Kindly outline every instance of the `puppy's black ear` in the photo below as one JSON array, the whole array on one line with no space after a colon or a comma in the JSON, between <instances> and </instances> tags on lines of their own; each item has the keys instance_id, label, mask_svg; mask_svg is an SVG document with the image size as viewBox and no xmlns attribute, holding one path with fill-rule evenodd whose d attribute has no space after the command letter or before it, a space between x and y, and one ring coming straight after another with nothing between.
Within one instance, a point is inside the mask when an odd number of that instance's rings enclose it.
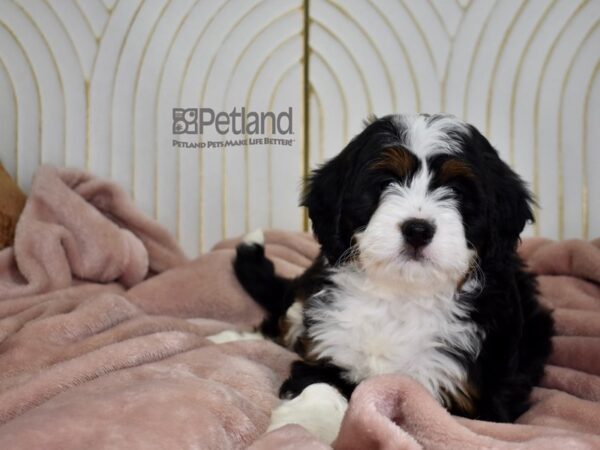
<instances>
[{"instance_id":1,"label":"puppy's black ear","mask_svg":"<svg viewBox=\"0 0 600 450\"><path fill-rule=\"evenodd\" d=\"M490 251L494 256L499 257L513 252L517 247L520 235L528 221L534 221L532 209L533 201L531 193L522 179L499 157L498 153L485 138L478 131L473 128L474 138L482 151L486 170L487 184L489 188L488 197L488 215L490 235Z\"/></svg>"},{"instance_id":2,"label":"puppy's black ear","mask_svg":"<svg viewBox=\"0 0 600 450\"><path fill-rule=\"evenodd\" d=\"M335 264L346 248L340 228L342 213L343 198L349 171L348 152L344 151L317 169L313 171L306 184L301 205L307 207L313 230L322 248L324 254L331 264Z\"/></svg>"}]
</instances>

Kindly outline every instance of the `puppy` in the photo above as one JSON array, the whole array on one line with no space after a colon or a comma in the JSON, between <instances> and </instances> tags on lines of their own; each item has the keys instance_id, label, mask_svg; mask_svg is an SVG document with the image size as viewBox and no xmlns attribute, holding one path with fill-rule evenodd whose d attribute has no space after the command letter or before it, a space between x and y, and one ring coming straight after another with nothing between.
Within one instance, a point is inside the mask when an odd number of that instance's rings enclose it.
<instances>
[{"instance_id":1,"label":"puppy","mask_svg":"<svg viewBox=\"0 0 600 450\"><path fill-rule=\"evenodd\" d=\"M251 296L268 312L261 332L301 355L304 360L293 363L290 376L281 387L280 397L293 398L315 382L331 385L348 398L357 384L371 375L399 372L418 381L452 414L489 421L512 422L527 409L530 391L543 375L544 364L550 352L553 322L549 312L538 303L535 277L526 272L516 250L520 234L527 222L533 220L531 195L520 178L499 157L497 152L476 128L448 115L392 115L373 120L338 155L312 173L303 196L322 253L302 276L289 280L277 276L260 243L246 241L238 247L234 267L237 277Z\"/></svg>"}]
</instances>

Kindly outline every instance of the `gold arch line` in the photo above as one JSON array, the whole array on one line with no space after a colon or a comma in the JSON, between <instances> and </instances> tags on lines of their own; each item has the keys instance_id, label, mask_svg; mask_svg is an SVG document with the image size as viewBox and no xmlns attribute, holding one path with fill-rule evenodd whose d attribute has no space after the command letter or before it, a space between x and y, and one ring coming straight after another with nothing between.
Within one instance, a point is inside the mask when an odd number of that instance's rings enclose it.
<instances>
[{"instance_id":1,"label":"gold arch line","mask_svg":"<svg viewBox=\"0 0 600 450\"><path fill-rule=\"evenodd\" d=\"M537 198L539 194L539 143L538 132L540 100L541 87L545 77L546 70L557 44L572 21L590 1L585 0L577 6L569 16L559 31L555 36L553 40L550 48L546 54L543 63L540 73L540 77L536 87L534 106L534 118L533 122L534 132L534 147L533 151L534 161L534 192ZM540 231L539 218L540 206L534 206L535 226L535 235L539 236ZM560 225L559 225L559 238L561 234ZM561 188L559 178L559 189ZM562 215L559 209L558 213Z\"/></svg>"},{"instance_id":2,"label":"gold arch line","mask_svg":"<svg viewBox=\"0 0 600 450\"><path fill-rule=\"evenodd\" d=\"M65 130L66 122L66 109L64 83L57 64L56 58L51 48L48 44L47 38L39 27L37 23L31 16L27 10L19 3L13 2L12 4L21 12L26 20L29 21L32 27L38 34L52 62L57 79L61 89L63 104L63 111L65 114L65 120L63 123L63 145L65 142L66 134ZM27 59L32 69L32 72L36 81L36 85L39 95L40 118L39 129L38 163L41 165L43 162L43 150L42 146L43 136L43 128L42 126L44 114L43 100L39 86L41 84L40 80L28 54L25 52L24 47L19 44L19 46L27 56ZM13 35L13 39L17 40L17 35L10 30L11 34ZM2 22L5 24L5 28L8 29L7 22Z\"/></svg>"},{"instance_id":3,"label":"gold arch line","mask_svg":"<svg viewBox=\"0 0 600 450\"><path fill-rule=\"evenodd\" d=\"M242 50L236 59L233 69L230 73L226 84L224 104L234 75L237 71L240 63L247 51L266 30L279 21L291 15L300 11L298 7L284 12L273 18L266 23L255 33ZM272 55L286 44L299 35L299 33L293 33L269 51L263 59L252 79L246 96L245 105L248 110L250 108L249 103L251 94L255 84L266 63ZM244 145L244 164L246 183L246 188L244 192L244 228L247 233L249 230L249 196L248 183L250 178L249 167L249 150L248 145ZM227 165L226 152L222 152L222 176L221 180L222 188L222 211L226 211L227 199L227 180L226 173ZM222 236L223 238L227 235L226 224L226 212L222 221Z\"/></svg>"},{"instance_id":4,"label":"gold arch line","mask_svg":"<svg viewBox=\"0 0 600 450\"><path fill-rule=\"evenodd\" d=\"M96 43L97 45L99 41L99 36L95 33L92 25L80 4L80 2L76 0L73 0L73 2L80 13L84 21L84 22L91 33ZM91 77L91 72L90 75Z\"/></svg>"},{"instance_id":5,"label":"gold arch line","mask_svg":"<svg viewBox=\"0 0 600 450\"><path fill-rule=\"evenodd\" d=\"M157 95L155 96L154 115L154 122L158 124L158 102L163 82L166 63L170 56L175 42L180 32L183 25L186 21L191 11L199 5L198 0L194 3L190 4L189 8L184 15L182 15L177 26L177 30L173 34L165 55L165 59L162 64L157 82ZM158 180L159 176L158 159L159 146L157 132L154 133L155 151L155 155L154 178L153 182L154 188L154 199L153 203L154 213L154 217L158 218L159 214L158 195ZM203 210L203 193L200 189L200 208L199 215L201 221ZM207 24L211 23L215 15L219 12L224 5L223 3L210 17ZM186 68L182 74L187 73L191 59L191 55L187 58ZM180 100L183 82L179 85L178 102ZM200 177L202 177L202 160L200 155L199 169L200 171ZM202 229L199 239L202 244ZM201 34L204 33L202 29Z\"/></svg>"},{"instance_id":6,"label":"gold arch line","mask_svg":"<svg viewBox=\"0 0 600 450\"><path fill-rule=\"evenodd\" d=\"M49 0L42 0L53 14L62 28L67 38L71 43L73 50L76 55L82 75L82 77L85 81L85 69L82 62L76 49L75 41L73 39L61 17L56 11L53 7ZM78 4L75 1L75 3L78 8ZM91 34L93 35L93 31Z\"/></svg>"},{"instance_id":7,"label":"gold arch line","mask_svg":"<svg viewBox=\"0 0 600 450\"><path fill-rule=\"evenodd\" d=\"M372 101L370 93L366 79L363 72L360 68L360 65L353 54L350 51L346 45L338 38L336 34L331 31L328 27L321 22L316 19L312 18L311 21L314 25L319 27L335 41L348 55L351 61L354 66L363 86L366 98L368 111L372 112L373 108ZM311 49L311 53L316 50Z\"/></svg>"},{"instance_id":8,"label":"gold arch line","mask_svg":"<svg viewBox=\"0 0 600 450\"><path fill-rule=\"evenodd\" d=\"M585 34L572 57L571 57L567 71L564 76L561 84L559 106L558 111L557 136L557 143L558 189L558 215L559 237L562 241L564 237L564 173L563 160L564 156L563 147L563 135L562 131L563 121L563 114L564 110L563 106L566 87L576 60L579 56L582 49L590 37L598 28L600 24L600 20L596 20L595 22ZM586 170L584 166L584 171Z\"/></svg>"},{"instance_id":9,"label":"gold arch line","mask_svg":"<svg viewBox=\"0 0 600 450\"><path fill-rule=\"evenodd\" d=\"M528 2L522 2L517 11L513 16L503 36L499 51L493 65L491 78L488 87L488 95L486 103L486 118L485 133L486 137L491 135L491 125L492 105L494 97L494 87L499 64L504 54L508 40L514 31L514 27L521 16L527 3Z\"/></svg>"},{"instance_id":10,"label":"gold arch line","mask_svg":"<svg viewBox=\"0 0 600 450\"><path fill-rule=\"evenodd\" d=\"M84 91L83 95L86 102L87 100L85 90L86 82L85 71L83 65L76 48L75 43L72 37L69 33L63 21L51 4L48 0L42 0L43 2L52 13L62 29L67 39L71 44L71 47L76 57L81 72L81 77L83 81ZM63 130L64 154L65 165L67 162L67 144L66 146L67 138L66 134L67 124L67 116L66 112L67 108L67 104L65 101L65 120ZM63 95L64 93L64 83L62 79L62 75L59 71L61 83L61 88L63 88ZM54 54L52 59L55 59Z\"/></svg>"},{"instance_id":11,"label":"gold arch line","mask_svg":"<svg viewBox=\"0 0 600 450\"><path fill-rule=\"evenodd\" d=\"M37 125L38 129L38 161L41 161L42 123L43 108L40 88L38 84L38 78L33 68L32 62L28 54L15 34L8 24L0 19L0 24L11 36L15 44L21 51L28 65L31 78L34 83L38 101L38 110L40 119ZM17 153L19 150L19 131L17 127ZM14 85L14 79L10 74L10 70L7 66L8 73ZM20 183L18 171L17 170L16 179L17 183ZM18 156L17 158L17 169L18 167Z\"/></svg>"},{"instance_id":12,"label":"gold arch line","mask_svg":"<svg viewBox=\"0 0 600 450\"><path fill-rule=\"evenodd\" d=\"M391 23L389 19L372 0L368 0L369 3L384 22L390 31L394 36L396 41L402 52L407 63L410 77L415 90L416 107L418 112L422 110L420 86L417 81L417 79L413 64L406 47L395 27ZM405 7L404 3L400 0L399 4L403 9L411 18L412 22L417 29L425 46L432 65L432 70L436 70L435 62L433 58L432 51L428 41L425 40L419 24L416 22L412 12ZM394 96L394 107L396 111L398 110L398 99Z\"/></svg>"},{"instance_id":13,"label":"gold arch line","mask_svg":"<svg viewBox=\"0 0 600 450\"><path fill-rule=\"evenodd\" d=\"M136 118L137 114L136 101L138 97L138 91L141 74L141 69L144 64L149 46L153 39L157 26L161 21L167 8L171 3L166 0L150 29L139 59L136 69L136 73L134 81L134 91L132 99L133 103L132 104L132 156L131 179L131 195L134 202L136 198L136 190L135 188L137 176L136 165L137 156L136 133ZM162 65L164 65L165 61L162 61ZM157 164L157 160L155 160L155 165Z\"/></svg>"},{"instance_id":14,"label":"gold arch line","mask_svg":"<svg viewBox=\"0 0 600 450\"><path fill-rule=\"evenodd\" d=\"M497 0L495 0L486 17L481 27L478 31L474 49L470 56L466 79L464 84L465 88L463 96L463 100L462 117L466 120L468 120L468 107L469 87L471 84L472 73L481 45L482 38L487 30L491 18L499 3Z\"/></svg>"},{"instance_id":15,"label":"gold arch line","mask_svg":"<svg viewBox=\"0 0 600 450\"><path fill-rule=\"evenodd\" d=\"M353 16L333 0L324 0L329 4L349 21L363 34L370 46L371 46L380 62L382 68L392 96L392 107L397 110L397 96L389 69L381 52L369 34ZM414 77L412 80L416 92L418 92L418 87L415 82ZM417 106L419 103L419 98L417 95Z\"/></svg>"},{"instance_id":16,"label":"gold arch line","mask_svg":"<svg viewBox=\"0 0 600 450\"><path fill-rule=\"evenodd\" d=\"M226 200L227 196L226 185L227 180L226 173L226 158L224 152L222 154L222 169L221 184L222 188L221 197L221 235L223 239L226 234L227 221ZM219 49L227 40L230 34L231 30L235 28L247 18L253 11L259 7L260 3L256 3L243 14L229 27L229 31L221 42L214 48ZM212 55L205 78L202 83L202 87L199 99L199 105L203 104L207 86L214 63L219 54L216 50ZM202 33L197 40L193 48L192 55L195 54L198 45L203 34L210 24L208 22ZM178 221L178 229L180 218L180 183L178 183L178 207L177 211ZM180 168L180 153L177 153L178 176L178 180L180 180L179 172ZM202 142L202 136L198 134L199 142ZM201 185L201 199L204 190ZM203 228L202 221L199 221L200 227ZM200 150L199 155L201 159L203 154ZM187 77L187 69L190 67L187 67L185 72ZM221 11L220 7L216 15ZM202 181L203 176L199 177ZM180 100L181 98L181 89L180 91ZM228 3L226 1L223 6ZM204 247L202 242L201 247Z\"/></svg>"},{"instance_id":17,"label":"gold arch line","mask_svg":"<svg viewBox=\"0 0 600 450\"><path fill-rule=\"evenodd\" d=\"M587 150L588 144L588 125L589 118L588 118L592 86L593 86L600 70L600 61L598 61L594 69L587 86L584 107L585 116L583 122L582 162L583 169L582 188L582 227L583 237L586 241L589 237L589 187L588 164L588 154Z\"/></svg>"},{"instance_id":18,"label":"gold arch line","mask_svg":"<svg viewBox=\"0 0 600 450\"><path fill-rule=\"evenodd\" d=\"M344 138L346 141L349 140L349 130L347 114L348 108L348 102L344 91L337 75L333 68L321 54L316 50L312 49L311 52L323 65L331 75L338 89L340 96L344 109L342 118L344 119L342 123Z\"/></svg>"},{"instance_id":19,"label":"gold arch line","mask_svg":"<svg viewBox=\"0 0 600 450\"><path fill-rule=\"evenodd\" d=\"M91 32L95 39L96 43L96 51L90 72L89 79L85 77L85 84L84 82L85 89L86 111L86 161L85 166L88 171L90 168L90 156L91 151L90 144L90 137L91 123L90 119L91 95L91 82L94 77L100 46L100 40L98 35L94 31L89 19L81 7L78 1L74 1L76 4L82 16L89 27ZM110 21L110 15L104 25L101 35L103 35Z\"/></svg>"},{"instance_id":20,"label":"gold arch line","mask_svg":"<svg viewBox=\"0 0 600 450\"><path fill-rule=\"evenodd\" d=\"M178 103L181 103L182 88L187 77L192 58L196 53L198 46L206 31L212 24L214 20L221 12L228 2L224 1L211 15L205 25L196 38L195 42L186 61L185 67L181 83L179 86L178 99ZM199 223L200 232L199 241L200 253L204 248L204 232L203 228L204 212L204 190L202 185L204 178L204 163L203 152L198 152L199 162L199 194L200 200ZM179 241L180 225L180 213L181 207L180 203L181 191L180 181L181 177L180 170L181 161L180 154L178 151L176 160L177 170L177 177L178 181L177 186L177 237ZM209 69L203 82L203 86L199 103L201 104L204 94L206 83L213 63L217 55L213 53ZM202 138L199 134L197 142L202 142ZM257 6L255 5L248 11L251 11ZM234 25L239 24L239 19ZM196 2L195 7L200 3Z\"/></svg>"},{"instance_id":21,"label":"gold arch line","mask_svg":"<svg viewBox=\"0 0 600 450\"><path fill-rule=\"evenodd\" d=\"M0 65L3 69L6 74L7 79L10 81L11 87L11 96L15 113L14 130L15 141L14 144L15 171L15 180L18 185L19 182L18 177L19 169L18 135L18 113L19 109L16 97L16 89L13 78L10 73L4 62L0 58Z\"/></svg>"},{"instance_id":22,"label":"gold arch line","mask_svg":"<svg viewBox=\"0 0 600 450\"><path fill-rule=\"evenodd\" d=\"M314 96L317 105L317 109L319 114L318 118L319 142L319 162L323 162L325 158L323 133L324 127L323 110L322 103L320 97L313 84L311 82L310 88L311 97Z\"/></svg>"},{"instance_id":23,"label":"gold arch line","mask_svg":"<svg viewBox=\"0 0 600 450\"><path fill-rule=\"evenodd\" d=\"M441 111L446 113L447 101L447 84L450 70L450 66L453 59L454 53L455 36L448 33L448 37L450 42L449 51L447 57L446 62L442 76L441 87ZM466 8L463 9L463 13L458 24L457 29L460 29L464 21L470 10L472 3L469 3ZM437 11L433 5L431 4L431 0L427 0L430 4L431 8ZM443 20L439 16L439 19L444 27L445 27Z\"/></svg>"},{"instance_id":24,"label":"gold arch line","mask_svg":"<svg viewBox=\"0 0 600 450\"><path fill-rule=\"evenodd\" d=\"M512 83L510 106L509 146L509 157L510 165L514 167L515 165L515 147L514 143L515 137L515 119L514 121L516 106L516 93L520 84L522 69L523 64L532 44L541 27L546 20L550 12L556 4L558 0L554 0L548 4L537 21L532 31L529 35L524 48L521 52L518 61L515 75L513 76ZM534 166L534 172L538 168Z\"/></svg>"},{"instance_id":25,"label":"gold arch line","mask_svg":"<svg viewBox=\"0 0 600 450\"><path fill-rule=\"evenodd\" d=\"M114 75L112 78L112 88L110 105L111 117L109 121L109 136L111 144L110 155L110 167L109 165L111 179L113 177L114 159L113 157L114 153L114 148L112 148L113 134L113 127L112 112L115 101L115 97L117 75L121 67L124 49L129 39L131 30L137 19L138 15L144 4L144 2L140 1L127 27L127 29L120 44L119 51L116 61ZM111 16L109 16L106 27L110 22Z\"/></svg>"},{"instance_id":26,"label":"gold arch line","mask_svg":"<svg viewBox=\"0 0 600 450\"><path fill-rule=\"evenodd\" d=\"M426 49L434 73L439 76L437 73L437 66L431 45L426 36L420 23L417 19L413 12L403 0L400 0L398 3L402 9L410 18L417 30ZM379 13L386 22L396 37L400 45L402 40L396 29L385 14L383 12L372 0L368 0Z\"/></svg>"},{"instance_id":27,"label":"gold arch line","mask_svg":"<svg viewBox=\"0 0 600 450\"><path fill-rule=\"evenodd\" d=\"M272 228L273 217L272 210L272 145L268 143L267 150L267 176L268 208L268 224L269 228ZM289 64L279 77L276 82L269 98L269 111L272 111L275 98L279 91L281 83L288 77L290 72L298 66L302 62L300 58ZM246 212L245 216L246 220L246 232L249 231L249 198L245 205ZM246 181L247 185L246 190L248 193L249 168L248 164L245 165L248 170ZM249 147L245 146L246 155ZM302 148L299 149L302 156ZM249 99L251 94L248 94L248 101ZM295 37L299 35L294 35Z\"/></svg>"},{"instance_id":28,"label":"gold arch line","mask_svg":"<svg viewBox=\"0 0 600 450\"><path fill-rule=\"evenodd\" d=\"M449 39L450 39L451 44L455 35L450 32L450 31L445 21L444 21L440 12L431 0L427 0L427 3L430 8L434 14L437 18ZM460 22L462 22L462 16L459 24L460 27Z\"/></svg>"},{"instance_id":29,"label":"gold arch line","mask_svg":"<svg viewBox=\"0 0 600 450\"><path fill-rule=\"evenodd\" d=\"M251 82L246 93L245 106L248 110L250 107L250 102L252 93L254 90L255 85L267 62L272 55L299 36L300 35L296 33L289 36L272 49L265 57L252 77ZM244 163L246 184L250 178L249 163L249 149L248 145L244 145ZM245 199L245 228L246 232L249 231L249 192L247 188L244 193ZM293 61L282 73L285 73L298 63ZM278 85L281 79L278 79ZM269 152L269 161L270 159L270 150ZM271 192L269 192L269 196L271 196ZM269 212L270 210L270 203L269 205Z\"/></svg>"}]
</instances>

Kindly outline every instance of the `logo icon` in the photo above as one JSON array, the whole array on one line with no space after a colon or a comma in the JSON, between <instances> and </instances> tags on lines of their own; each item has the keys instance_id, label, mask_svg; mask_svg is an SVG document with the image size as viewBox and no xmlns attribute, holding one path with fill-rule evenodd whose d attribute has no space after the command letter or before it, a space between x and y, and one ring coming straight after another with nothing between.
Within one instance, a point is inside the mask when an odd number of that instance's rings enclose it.
<instances>
[{"instance_id":1,"label":"logo icon","mask_svg":"<svg viewBox=\"0 0 600 450\"><path fill-rule=\"evenodd\" d=\"M198 108L174 108L172 114L173 121L172 130L173 134L198 134Z\"/></svg>"}]
</instances>

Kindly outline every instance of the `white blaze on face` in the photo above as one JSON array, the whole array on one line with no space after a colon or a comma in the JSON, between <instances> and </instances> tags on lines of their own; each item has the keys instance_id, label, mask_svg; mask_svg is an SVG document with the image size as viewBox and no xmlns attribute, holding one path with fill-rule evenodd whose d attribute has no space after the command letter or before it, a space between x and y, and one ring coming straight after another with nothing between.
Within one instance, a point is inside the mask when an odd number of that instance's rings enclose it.
<instances>
[{"instance_id":1,"label":"white blaze on face","mask_svg":"<svg viewBox=\"0 0 600 450\"><path fill-rule=\"evenodd\" d=\"M452 118L439 119L429 126L423 117L408 119L405 139L409 150L419 158L421 165L419 171L404 184L392 183L382 194L379 205L364 231L356 235L359 249L359 260L369 278L379 285L394 284L396 289L415 290L420 293L435 292L446 286L454 288L468 271L474 252L468 248L461 216L456 201L450 195L448 188L442 187L430 191L432 174L427 166L427 158L435 154L460 152L459 144L448 135L449 130L463 130L464 125ZM432 241L422 249L420 257L416 259L411 256L401 231L402 223L412 219L423 219L434 225L435 231ZM397 285L400 279L402 286Z\"/></svg>"}]
</instances>

